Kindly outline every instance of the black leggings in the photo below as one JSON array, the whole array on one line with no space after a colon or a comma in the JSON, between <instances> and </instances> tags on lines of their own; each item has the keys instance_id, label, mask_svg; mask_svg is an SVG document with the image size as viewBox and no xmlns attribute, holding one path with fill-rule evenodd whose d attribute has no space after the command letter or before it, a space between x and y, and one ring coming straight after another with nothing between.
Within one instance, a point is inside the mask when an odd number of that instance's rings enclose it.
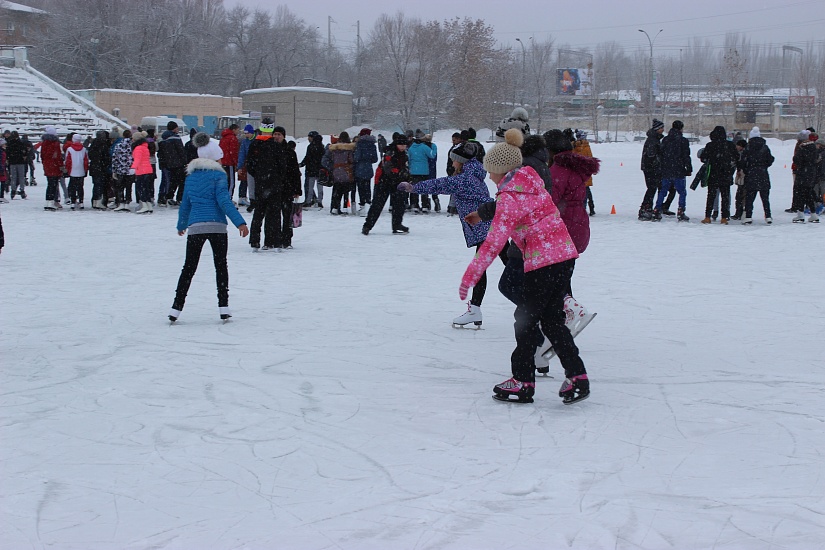
<instances>
[{"instance_id":1,"label":"black leggings","mask_svg":"<svg viewBox=\"0 0 825 550\"><path fill-rule=\"evenodd\" d=\"M187 243L185 261L177 286L173 309L182 310L193 278L198 266L201 252L207 240L211 245L216 273L217 291L219 307L228 307L228 288L229 280L227 259L228 237L226 233L206 233L187 236Z\"/></svg>"}]
</instances>

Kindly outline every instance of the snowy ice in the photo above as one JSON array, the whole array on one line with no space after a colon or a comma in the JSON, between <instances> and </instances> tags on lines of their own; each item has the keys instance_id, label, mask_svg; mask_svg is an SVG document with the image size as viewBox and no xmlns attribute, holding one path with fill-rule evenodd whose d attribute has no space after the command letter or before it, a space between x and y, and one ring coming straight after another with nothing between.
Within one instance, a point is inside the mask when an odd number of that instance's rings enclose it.
<instances>
[{"instance_id":1,"label":"snowy ice","mask_svg":"<svg viewBox=\"0 0 825 550\"><path fill-rule=\"evenodd\" d=\"M825 226L790 223L792 142L768 141L777 160L772 170L774 225L765 226L758 200L753 226L700 225L706 192L688 192L688 225L669 218L657 224L635 220L645 187L638 167L641 144L619 143L592 146L604 164L593 189L598 214L591 219L592 241L575 267L574 295L599 316L576 340L593 381L589 400L565 407L556 394L563 377L557 358L551 365L552 378L538 378L534 405L508 405L491 400L491 386L509 377L514 308L495 289L502 264L490 268L482 331L454 330L449 322L466 308L457 297L460 278L474 251L465 247L457 218L405 215L409 236L392 236L386 211L368 237L360 235L361 218L306 211L290 252L256 254L230 229L230 303L235 317L227 325L219 322L211 253L206 247L183 314L175 327L166 322L186 244L175 232L176 211L156 209L150 217L88 210L92 183L86 179L86 212L43 212L45 180L41 173L27 200L1 206L7 244L0 255L2 378L0 549L552 549L812 549L825 547L825 482L824 478L822 259ZM439 133L439 171L443 173L450 132Z\"/></svg>"}]
</instances>

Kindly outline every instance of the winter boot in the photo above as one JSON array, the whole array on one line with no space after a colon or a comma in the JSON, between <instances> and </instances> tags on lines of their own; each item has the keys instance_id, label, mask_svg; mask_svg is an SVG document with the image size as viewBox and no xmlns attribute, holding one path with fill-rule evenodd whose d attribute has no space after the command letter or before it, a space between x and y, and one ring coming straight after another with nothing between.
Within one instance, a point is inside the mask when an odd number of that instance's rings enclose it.
<instances>
[{"instance_id":1,"label":"winter boot","mask_svg":"<svg viewBox=\"0 0 825 550\"><path fill-rule=\"evenodd\" d=\"M563 400L563 404L571 404L586 399L589 395L589 380L587 374L580 375L565 379L559 391L559 395Z\"/></svg>"},{"instance_id":2,"label":"winter boot","mask_svg":"<svg viewBox=\"0 0 825 550\"><path fill-rule=\"evenodd\" d=\"M729 219L727 218L723 218L720 220L720 224L724 225L728 225L729 223Z\"/></svg>"},{"instance_id":3,"label":"winter boot","mask_svg":"<svg viewBox=\"0 0 825 550\"><path fill-rule=\"evenodd\" d=\"M710 224L712 223L711 218L707 217L706 217L700 222L703 224Z\"/></svg>"},{"instance_id":4,"label":"winter boot","mask_svg":"<svg viewBox=\"0 0 825 550\"><path fill-rule=\"evenodd\" d=\"M535 383L519 381L513 378L511 378L503 382L494 386L493 391L494 393L493 398L500 401L519 403L532 403L535 390Z\"/></svg>"},{"instance_id":5,"label":"winter boot","mask_svg":"<svg viewBox=\"0 0 825 550\"><path fill-rule=\"evenodd\" d=\"M482 324L482 314L479 306L475 306L468 302L468 308L465 313L455 318L452 324L454 328L464 328L472 323L476 329L480 328Z\"/></svg>"},{"instance_id":6,"label":"winter boot","mask_svg":"<svg viewBox=\"0 0 825 550\"><path fill-rule=\"evenodd\" d=\"M792 220L793 223L804 223L805 221L804 215L802 211L798 211L795 216Z\"/></svg>"},{"instance_id":7,"label":"winter boot","mask_svg":"<svg viewBox=\"0 0 825 550\"><path fill-rule=\"evenodd\" d=\"M683 208L679 208L677 211L677 220L681 222L689 222L690 218L686 215Z\"/></svg>"}]
</instances>

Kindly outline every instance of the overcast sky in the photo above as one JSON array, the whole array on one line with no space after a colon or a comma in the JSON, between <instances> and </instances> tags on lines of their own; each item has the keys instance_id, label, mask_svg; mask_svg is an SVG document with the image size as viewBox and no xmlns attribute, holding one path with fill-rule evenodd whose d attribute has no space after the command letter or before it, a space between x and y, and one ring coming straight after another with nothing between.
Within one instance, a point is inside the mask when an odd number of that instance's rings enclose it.
<instances>
[{"instance_id":1,"label":"overcast sky","mask_svg":"<svg viewBox=\"0 0 825 550\"><path fill-rule=\"evenodd\" d=\"M552 34L557 45L568 44L574 48L594 47L598 42L616 40L629 51L640 47L648 48L648 40L637 29L645 29L652 39L660 29L664 29L655 41L655 50L676 52L694 36L705 37L719 43L727 32L736 31L748 34L754 43L793 44L809 41L825 42L825 0L754 0L731 2L716 0L589 0L569 3L570 9L562 9L563 2L548 0L518 0L511 2L504 0L416 0L409 2L396 2L361 0L310 0L286 3L291 11L306 21L318 27L323 37L327 37L327 16L333 17L332 38L340 48L355 47L356 22L360 20L362 40L366 39L379 14L400 12L427 20L440 20L464 16L482 19L495 28L500 43L518 48L517 37L525 41L533 37L540 40ZM273 0L226 0L225 5L231 7L241 4L273 11L281 2Z\"/></svg>"}]
</instances>

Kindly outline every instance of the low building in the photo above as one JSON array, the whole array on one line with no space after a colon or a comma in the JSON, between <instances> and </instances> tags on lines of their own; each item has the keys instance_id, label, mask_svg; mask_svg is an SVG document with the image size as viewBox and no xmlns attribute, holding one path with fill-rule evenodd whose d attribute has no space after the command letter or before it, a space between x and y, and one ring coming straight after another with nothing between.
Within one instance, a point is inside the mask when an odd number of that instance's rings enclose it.
<instances>
[{"instance_id":1,"label":"low building","mask_svg":"<svg viewBox=\"0 0 825 550\"><path fill-rule=\"evenodd\" d=\"M241 92L243 110L252 113L260 113L262 117L271 117L276 124L284 127L289 135L295 137L306 136L309 131L315 130L322 134L336 134L353 125L353 92L327 88L299 87L278 87L275 88L254 89Z\"/></svg>"},{"instance_id":2,"label":"low building","mask_svg":"<svg viewBox=\"0 0 825 550\"><path fill-rule=\"evenodd\" d=\"M45 31L48 20L48 12L11 1L0 0L0 45L17 45L30 44L32 36L42 35Z\"/></svg>"},{"instance_id":3,"label":"low building","mask_svg":"<svg viewBox=\"0 0 825 550\"><path fill-rule=\"evenodd\" d=\"M141 119L148 116L165 116L182 119L189 128L196 128L211 134L217 126L219 117L241 114L241 98L206 94L175 93L113 89L87 89L85 90L74 90L76 94L90 101L103 110L131 124L139 124Z\"/></svg>"}]
</instances>

